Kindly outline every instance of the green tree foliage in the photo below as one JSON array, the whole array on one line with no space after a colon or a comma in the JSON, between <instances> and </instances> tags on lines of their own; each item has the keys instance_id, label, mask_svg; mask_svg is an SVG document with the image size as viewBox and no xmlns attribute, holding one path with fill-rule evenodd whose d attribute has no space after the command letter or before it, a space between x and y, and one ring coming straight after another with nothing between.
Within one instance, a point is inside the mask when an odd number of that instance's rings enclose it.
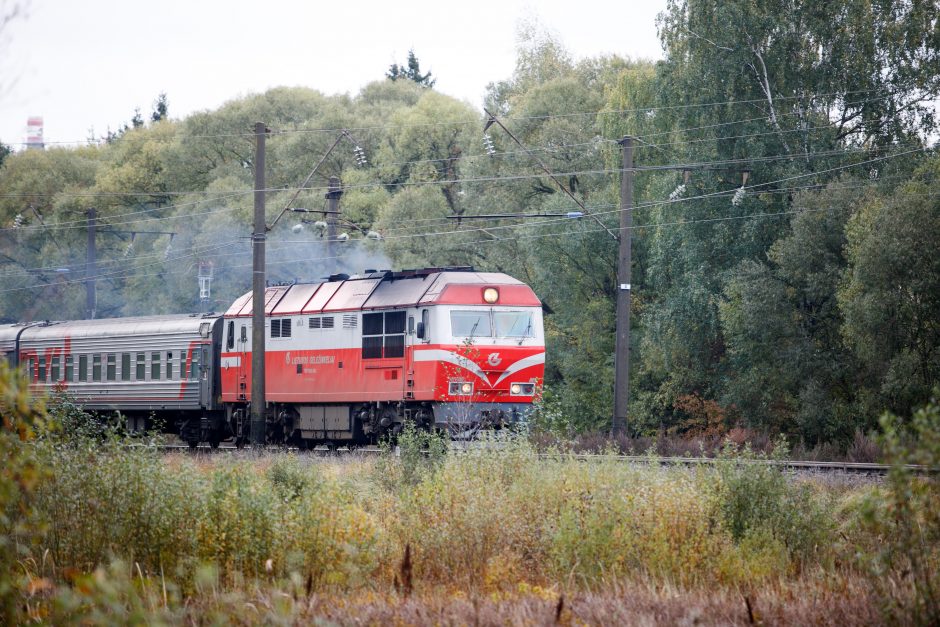
<instances>
[{"instance_id":1,"label":"green tree foliage","mask_svg":"<svg viewBox=\"0 0 940 627\"><path fill-rule=\"evenodd\" d=\"M168 101L166 92L161 92L158 96L153 105L153 110L151 114L151 122L158 122L162 120L168 119Z\"/></svg>"},{"instance_id":2,"label":"green tree foliage","mask_svg":"<svg viewBox=\"0 0 940 627\"><path fill-rule=\"evenodd\" d=\"M929 102L938 93L935 8L930 2L885 6L851 2L839 7L841 18L833 23L832 8L810 3L719 3L677 0L670 3L658 22L667 57L656 69L655 87L658 110L647 112L642 122L629 112L608 127L617 134L640 135L637 159L642 164L726 161L728 166L689 172L687 183L681 173L637 175L650 180L642 197L664 199L679 186L674 200L635 213L662 228L637 230L636 285L645 310L635 322L640 338L633 415L640 430L682 425L684 416L675 401L690 394L718 400L726 407L730 421L739 413L751 424L801 435L811 441L841 437L871 422L850 423L856 393L851 360L838 337L842 317L834 295L846 261L839 251L840 231L854 208L850 205L813 227L813 218L787 215L799 207L795 186L828 182L847 166L904 149L934 127ZM865 177L873 167L883 180L907 176L916 160L887 162L848 170ZM612 109L645 92L634 82L625 82L610 98ZM748 185L762 186L732 201L732 194L742 183L742 162L749 171ZM846 201L824 192L816 203L821 206ZM804 239L805 231L824 226L835 231Z\"/></svg>"},{"instance_id":3,"label":"green tree foliage","mask_svg":"<svg viewBox=\"0 0 940 627\"><path fill-rule=\"evenodd\" d=\"M852 218L847 229L847 252L849 264L839 298L845 314L844 334L846 341L865 368L870 383L892 410L905 414L927 401L931 389L940 379L940 260L936 252L936 237L940 230L940 161L936 158L923 167L891 197L865 203Z\"/></svg>"},{"instance_id":4,"label":"green tree foliage","mask_svg":"<svg viewBox=\"0 0 940 627\"><path fill-rule=\"evenodd\" d=\"M392 81L403 79L411 80L417 84L427 88L432 88L437 80L432 78L431 72L421 73L419 62L412 48L408 54L407 64L400 66L394 63L389 67L386 77Z\"/></svg>"},{"instance_id":5,"label":"green tree foliage","mask_svg":"<svg viewBox=\"0 0 940 627\"><path fill-rule=\"evenodd\" d=\"M790 232L773 243L764 261L750 259L741 262L725 286L725 298L718 302L722 328L728 347L728 366L735 383L727 387L727 400L736 406L748 424L800 435L809 442L848 440L856 429L872 428L874 421L851 421L853 391L858 383L858 364L840 339L842 316L836 296L845 266L846 222L860 203L875 193L851 178L843 178L824 189L798 196L794 204L800 212L791 219Z\"/></svg>"}]
</instances>

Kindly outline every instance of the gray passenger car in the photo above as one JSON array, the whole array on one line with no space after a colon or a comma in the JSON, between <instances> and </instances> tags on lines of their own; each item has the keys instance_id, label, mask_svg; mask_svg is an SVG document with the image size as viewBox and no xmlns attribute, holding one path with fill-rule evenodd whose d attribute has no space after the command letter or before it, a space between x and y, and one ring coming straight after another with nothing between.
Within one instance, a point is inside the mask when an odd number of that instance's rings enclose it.
<instances>
[{"instance_id":1,"label":"gray passenger car","mask_svg":"<svg viewBox=\"0 0 940 627\"><path fill-rule=\"evenodd\" d=\"M86 409L97 411L118 411L130 418L128 426L141 428L147 416L163 415L167 418L201 417L220 408L217 360L221 329L221 318L211 314L192 314L19 324L0 326L0 353L15 365L22 366L37 389L62 389Z\"/></svg>"}]
</instances>

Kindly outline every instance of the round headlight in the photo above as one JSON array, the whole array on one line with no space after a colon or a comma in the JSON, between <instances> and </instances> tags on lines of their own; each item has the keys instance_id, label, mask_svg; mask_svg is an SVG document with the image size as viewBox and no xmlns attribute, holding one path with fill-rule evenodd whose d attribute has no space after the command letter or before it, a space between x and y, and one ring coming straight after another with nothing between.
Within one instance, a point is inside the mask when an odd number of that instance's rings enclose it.
<instances>
[{"instance_id":1,"label":"round headlight","mask_svg":"<svg viewBox=\"0 0 940 627\"><path fill-rule=\"evenodd\" d=\"M461 385L461 393L464 394L470 394L472 391L472 384L468 382L466 382Z\"/></svg>"},{"instance_id":2,"label":"round headlight","mask_svg":"<svg viewBox=\"0 0 940 627\"><path fill-rule=\"evenodd\" d=\"M521 385L517 383L513 384L512 384L510 389L511 393L517 395L521 393Z\"/></svg>"},{"instance_id":3,"label":"round headlight","mask_svg":"<svg viewBox=\"0 0 940 627\"><path fill-rule=\"evenodd\" d=\"M483 298L486 303L492 304L497 302L499 297L499 291L495 288L489 287L484 289L483 294Z\"/></svg>"}]
</instances>

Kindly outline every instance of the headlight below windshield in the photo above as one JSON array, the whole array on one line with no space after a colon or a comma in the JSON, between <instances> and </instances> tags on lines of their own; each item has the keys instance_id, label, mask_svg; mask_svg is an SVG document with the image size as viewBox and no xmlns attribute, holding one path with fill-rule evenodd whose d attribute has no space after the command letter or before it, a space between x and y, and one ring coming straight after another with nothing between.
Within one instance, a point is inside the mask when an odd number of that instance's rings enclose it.
<instances>
[{"instance_id":1,"label":"headlight below windshield","mask_svg":"<svg viewBox=\"0 0 940 627\"><path fill-rule=\"evenodd\" d=\"M535 389L535 384L531 383L513 383L510 387L510 394L514 396L530 396L534 395Z\"/></svg>"}]
</instances>

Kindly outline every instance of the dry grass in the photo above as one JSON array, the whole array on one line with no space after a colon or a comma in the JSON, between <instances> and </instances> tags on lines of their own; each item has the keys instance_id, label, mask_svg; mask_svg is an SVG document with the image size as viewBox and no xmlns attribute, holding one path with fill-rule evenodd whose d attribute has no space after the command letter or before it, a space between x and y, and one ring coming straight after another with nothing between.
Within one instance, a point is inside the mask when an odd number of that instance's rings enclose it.
<instances>
[{"instance_id":1,"label":"dry grass","mask_svg":"<svg viewBox=\"0 0 940 627\"><path fill-rule=\"evenodd\" d=\"M416 456L322 460L285 454L260 457L163 455L154 450L86 442L37 446L34 452L52 471L34 490L35 534L21 548L23 618L73 622L424 624L615 624L874 623L899 614L888 606L865 561L881 540L864 519L879 491L871 486L830 488L824 484L795 483L772 469L725 460L712 469L635 467L612 461L585 463L562 456L545 460L527 443L429 460ZM902 606L910 588L900 578L894 600Z\"/></svg>"}]
</instances>

